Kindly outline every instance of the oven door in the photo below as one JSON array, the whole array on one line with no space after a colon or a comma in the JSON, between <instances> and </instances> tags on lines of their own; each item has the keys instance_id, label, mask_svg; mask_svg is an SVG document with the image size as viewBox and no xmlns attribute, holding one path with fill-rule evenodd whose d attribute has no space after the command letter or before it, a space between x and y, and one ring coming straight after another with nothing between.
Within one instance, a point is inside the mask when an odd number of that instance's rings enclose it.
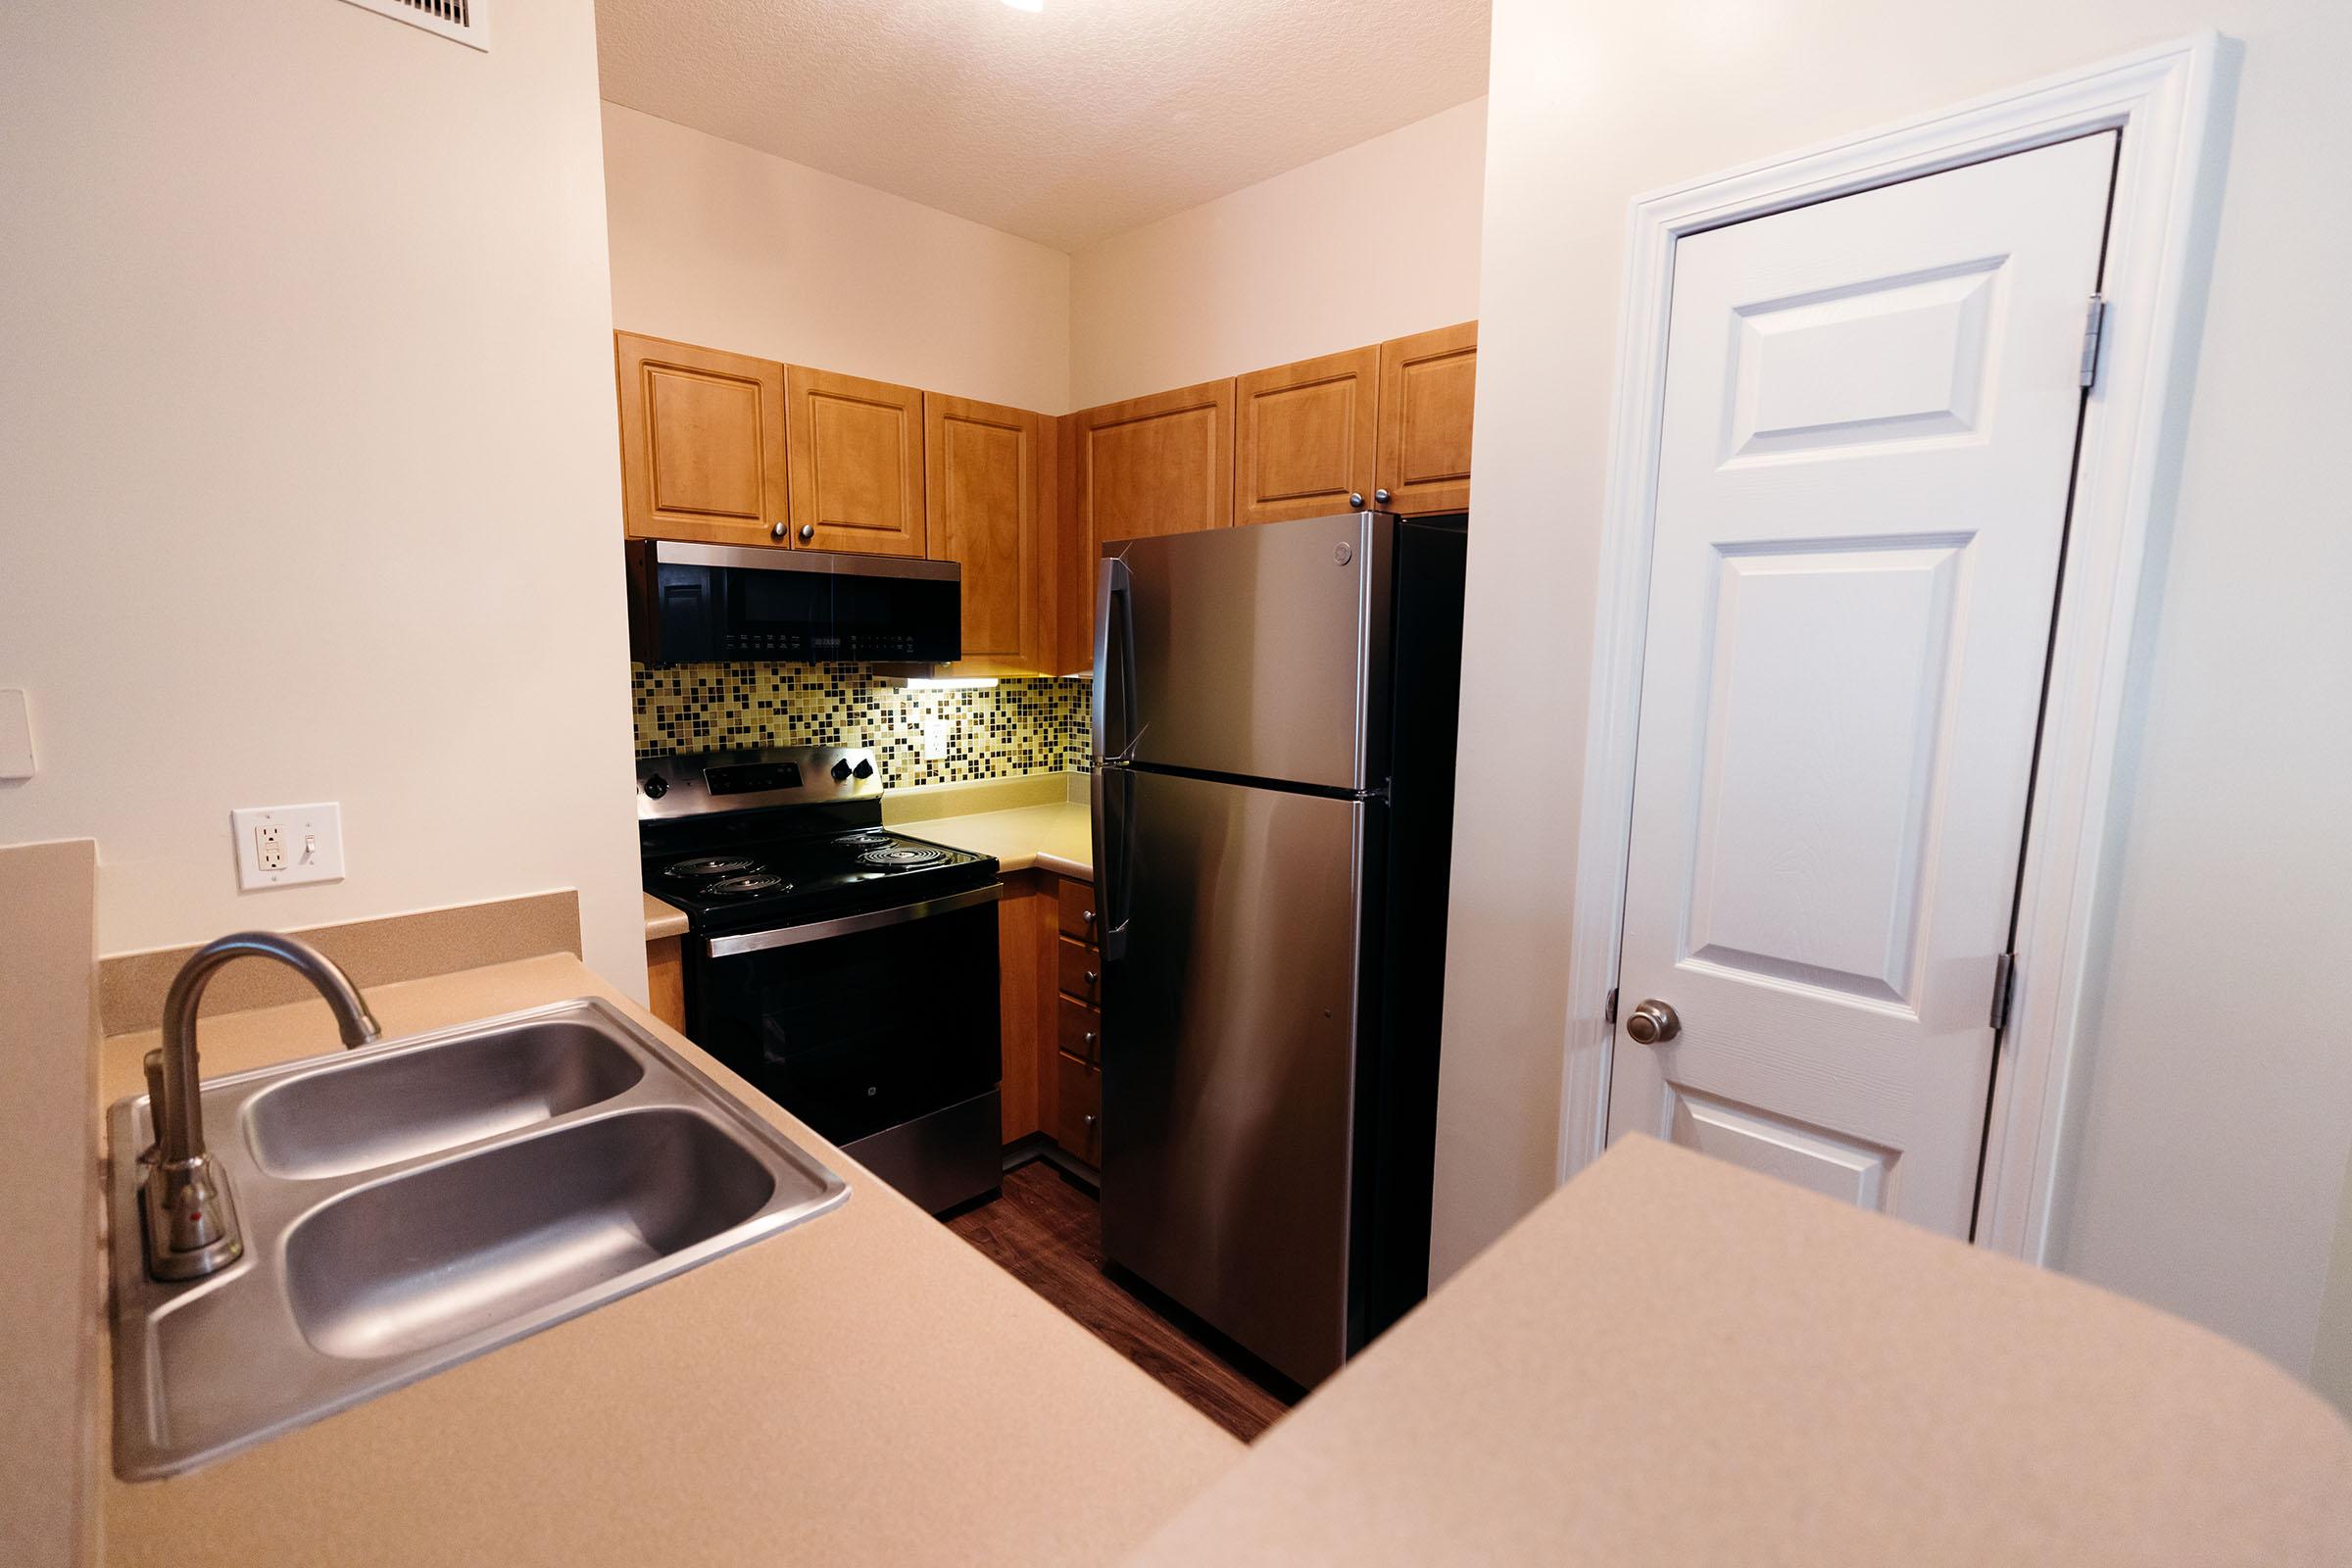
<instances>
[{"instance_id":1,"label":"oven door","mask_svg":"<svg viewBox=\"0 0 2352 1568\"><path fill-rule=\"evenodd\" d=\"M701 943L690 985L689 1037L828 1140L845 1146L987 1096L993 1103L1001 1069L998 911L1001 884L776 930L709 937ZM993 1158L1000 1138L993 1109L988 1118L988 1152Z\"/></svg>"}]
</instances>

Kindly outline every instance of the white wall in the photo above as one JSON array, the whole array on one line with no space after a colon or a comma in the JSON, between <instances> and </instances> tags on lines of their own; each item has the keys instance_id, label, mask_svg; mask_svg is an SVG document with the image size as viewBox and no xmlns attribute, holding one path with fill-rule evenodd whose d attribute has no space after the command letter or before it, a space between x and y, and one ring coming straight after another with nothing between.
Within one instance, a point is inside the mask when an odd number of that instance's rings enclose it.
<instances>
[{"instance_id":1,"label":"white wall","mask_svg":"<svg viewBox=\"0 0 2352 1568\"><path fill-rule=\"evenodd\" d=\"M1480 98L1194 209L1083 248L1071 258L1071 399L1080 408L1250 370L1478 318L1480 206L1485 155L1486 101Z\"/></svg>"},{"instance_id":2,"label":"white wall","mask_svg":"<svg viewBox=\"0 0 2352 1568\"><path fill-rule=\"evenodd\" d=\"M31 690L41 773L0 790L0 841L93 835L100 843L99 945L108 953L572 885L580 889L588 960L616 985L643 994L642 919L627 779L632 743L617 532L617 469L592 11L582 0L502 0L489 54L326 0L156 6L15 0L0 10L0 684ZM226 816L233 806L341 801L350 874L342 883L238 895Z\"/></svg>"},{"instance_id":3,"label":"white wall","mask_svg":"<svg viewBox=\"0 0 2352 1568\"><path fill-rule=\"evenodd\" d=\"M1993 0L1941 11L1860 0L1661 0L1642 7L1562 7L1553 0L1495 0L1486 200L1477 473L1463 726L1472 763L1507 730L1512 765L1481 769L1480 806L1458 824L1434 1260L1446 1275L1550 1189L1554 1168L1567 928L1585 736L1596 543L1628 201L1642 192L2215 24L2246 45L2216 263L2176 520L2144 655L2123 787L2129 818L2107 898L2113 937L2090 1018L2055 1261L2069 1271L2197 1319L2304 1373L2312 1352L2352 1127L2344 955L2352 950L2352 836L2342 827L2352 714L2352 547L2333 452L2352 417L2352 308L2335 275L2352 246L2352 204L2341 199L2352 144L2342 86L2352 63L2352 11L2333 0Z\"/></svg>"},{"instance_id":4,"label":"white wall","mask_svg":"<svg viewBox=\"0 0 2352 1568\"><path fill-rule=\"evenodd\" d=\"M1069 409L1069 258L1060 252L780 158L610 103L603 105L613 324L619 328L1055 414Z\"/></svg>"}]
</instances>

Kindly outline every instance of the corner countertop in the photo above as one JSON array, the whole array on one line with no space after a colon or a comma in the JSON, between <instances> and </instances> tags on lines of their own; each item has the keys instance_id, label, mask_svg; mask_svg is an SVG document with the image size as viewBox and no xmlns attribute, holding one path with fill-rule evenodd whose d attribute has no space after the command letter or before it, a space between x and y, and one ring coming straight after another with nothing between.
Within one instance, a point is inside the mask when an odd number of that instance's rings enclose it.
<instances>
[{"instance_id":1,"label":"corner countertop","mask_svg":"<svg viewBox=\"0 0 2352 1568\"><path fill-rule=\"evenodd\" d=\"M882 802L885 825L909 836L995 858L1005 873L1035 868L1092 881L1092 820L1084 773L1041 774L976 784L931 786L889 791Z\"/></svg>"},{"instance_id":2,"label":"corner countertop","mask_svg":"<svg viewBox=\"0 0 2352 1568\"><path fill-rule=\"evenodd\" d=\"M683 935L689 928L689 917L686 911L647 892L643 897L645 922L645 939L649 943L662 938Z\"/></svg>"},{"instance_id":3,"label":"corner countertop","mask_svg":"<svg viewBox=\"0 0 2352 1568\"><path fill-rule=\"evenodd\" d=\"M1564 1187L1284 1420L1131 1561L1131 1568L1328 1564L1413 1568L1434 1563L1934 1565L2309 1565L2352 1563L2352 1429L2318 1396L2255 1353L2155 1309L1664 1144L1626 1140Z\"/></svg>"},{"instance_id":4,"label":"corner countertop","mask_svg":"<svg viewBox=\"0 0 2352 1568\"><path fill-rule=\"evenodd\" d=\"M852 1184L842 1208L569 1321L179 1478L128 1484L107 1474L100 1498L103 1562L113 1565L361 1565L934 1564L1102 1564L1118 1560L1246 1452L1236 1441L841 1152L563 955L369 989L369 1002L390 1034L405 1034L589 994L615 1002ZM205 1018L202 1041L208 1077L334 1048L324 1004L305 1003ZM137 1091L150 1032L108 1040L100 1057L104 1101ZM112 1429L100 1377L99 1442Z\"/></svg>"}]
</instances>

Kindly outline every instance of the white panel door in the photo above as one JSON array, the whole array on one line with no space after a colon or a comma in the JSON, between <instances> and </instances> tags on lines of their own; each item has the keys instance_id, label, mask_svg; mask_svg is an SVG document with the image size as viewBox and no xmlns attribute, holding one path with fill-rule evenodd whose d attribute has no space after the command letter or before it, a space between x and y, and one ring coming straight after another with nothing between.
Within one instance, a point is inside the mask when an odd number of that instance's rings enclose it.
<instances>
[{"instance_id":1,"label":"white panel door","mask_svg":"<svg viewBox=\"0 0 2352 1568\"><path fill-rule=\"evenodd\" d=\"M1610 1104L1610 1137L1643 1131L1958 1237L1970 1230L1994 1038L1988 1007L2012 914L2081 403L2080 357L2087 300L2096 287L2116 137L2103 133L1695 235L1678 243ZM1651 999L1674 1009L1681 1031L1656 1046L1636 1042L1633 1009Z\"/></svg>"}]
</instances>

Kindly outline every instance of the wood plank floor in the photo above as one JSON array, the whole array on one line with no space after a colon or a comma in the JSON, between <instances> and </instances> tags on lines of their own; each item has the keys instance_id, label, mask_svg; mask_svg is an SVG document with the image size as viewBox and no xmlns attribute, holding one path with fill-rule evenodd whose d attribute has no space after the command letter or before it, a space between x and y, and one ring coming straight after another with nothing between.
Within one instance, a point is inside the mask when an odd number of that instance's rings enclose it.
<instances>
[{"instance_id":1,"label":"wood plank floor","mask_svg":"<svg viewBox=\"0 0 2352 1568\"><path fill-rule=\"evenodd\" d=\"M1047 1160L1039 1159L1006 1174L1002 1198L947 1221L950 1228L1158 1381L1243 1441L1250 1442L1287 1410L1287 1403L1103 1272L1098 1204L1093 1195Z\"/></svg>"}]
</instances>

